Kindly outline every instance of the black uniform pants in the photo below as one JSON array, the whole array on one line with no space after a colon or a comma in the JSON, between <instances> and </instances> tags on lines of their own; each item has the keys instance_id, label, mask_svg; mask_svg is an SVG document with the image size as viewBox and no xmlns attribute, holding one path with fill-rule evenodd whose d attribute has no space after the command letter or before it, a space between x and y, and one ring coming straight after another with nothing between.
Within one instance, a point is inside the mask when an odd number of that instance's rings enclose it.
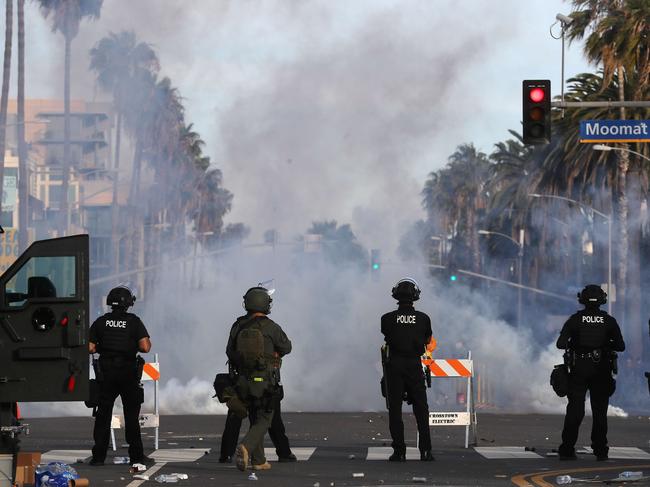
<instances>
[{"instance_id":1,"label":"black uniform pants","mask_svg":"<svg viewBox=\"0 0 650 487\"><path fill-rule=\"evenodd\" d=\"M101 461L105 460L109 444L110 428L114 403L118 395L121 397L124 413L126 442L130 445L128 451L132 463L141 460L144 455L139 423L139 416L143 397L142 390L136 376L135 364L128 363L118 366L107 366L102 364L103 379L100 383L100 395L99 404L97 409L93 435L95 444L92 450L93 458Z\"/></svg>"},{"instance_id":2,"label":"black uniform pants","mask_svg":"<svg viewBox=\"0 0 650 487\"><path fill-rule=\"evenodd\" d=\"M398 452L406 452L404 437L404 427L402 419L402 411L403 393L407 392L412 404L419 434L419 448L421 452L431 450L431 443L429 427L429 413L427 400L424 374L419 356L411 358L391 357L389 362L386 366L386 373L387 395L389 406L389 427L393 442L391 447Z\"/></svg>"},{"instance_id":3,"label":"black uniform pants","mask_svg":"<svg viewBox=\"0 0 650 487\"><path fill-rule=\"evenodd\" d=\"M268 430L270 438L275 448L278 457L287 457L292 453L290 447L289 442L281 416L280 400L279 395L274 401L272 408L274 412L270 428ZM229 411L226 418L225 426L221 441L220 456L222 458L234 455L242 423L242 419ZM253 424L253 419L249 417L250 423Z\"/></svg>"},{"instance_id":4,"label":"black uniform pants","mask_svg":"<svg viewBox=\"0 0 650 487\"><path fill-rule=\"evenodd\" d=\"M575 455L575 446L578 436L579 428L585 414L585 404L586 392L589 391L593 418L591 437L591 445L595 455L604 455L608 454L607 429L607 412L612 384L611 372L607 361L603 359L598 363L594 363L591 358L576 358L576 362L570 375L568 402L562 435L562 443L559 449L559 454L565 456Z\"/></svg>"}]
</instances>

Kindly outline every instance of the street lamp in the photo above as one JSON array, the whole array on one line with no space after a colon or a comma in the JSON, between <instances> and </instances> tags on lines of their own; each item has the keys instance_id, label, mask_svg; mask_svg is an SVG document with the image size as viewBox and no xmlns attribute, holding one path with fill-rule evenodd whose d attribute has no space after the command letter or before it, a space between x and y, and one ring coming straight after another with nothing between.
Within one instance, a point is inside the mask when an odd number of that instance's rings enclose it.
<instances>
[{"instance_id":1,"label":"street lamp","mask_svg":"<svg viewBox=\"0 0 650 487\"><path fill-rule=\"evenodd\" d=\"M530 193L527 196L535 198L544 198L557 199L573 203L588 209L600 216L607 221L608 227L608 272L607 293L611 295L607 302L608 309L608 313L611 314L612 300L611 301L612 285L612 216L601 212L592 207L581 202L564 196ZM604 150L616 149L608 146L602 146L609 148ZM599 145L594 145L594 150L603 150L601 149L595 149Z\"/></svg>"},{"instance_id":2,"label":"street lamp","mask_svg":"<svg viewBox=\"0 0 650 487\"><path fill-rule=\"evenodd\" d=\"M606 152L613 151L617 151L628 152L636 155L646 160L650 161L650 157L644 155L638 152L627 148L621 147L614 147L602 144L595 144L592 148L596 151L602 151Z\"/></svg>"},{"instance_id":3,"label":"street lamp","mask_svg":"<svg viewBox=\"0 0 650 487\"><path fill-rule=\"evenodd\" d=\"M518 248L518 295L517 318L517 323L520 328L522 324L523 301L522 300L522 271L523 265L524 243L524 229L520 229L519 234L519 241L506 234L498 232L485 230L478 230L479 235L497 235L512 241Z\"/></svg>"}]
</instances>

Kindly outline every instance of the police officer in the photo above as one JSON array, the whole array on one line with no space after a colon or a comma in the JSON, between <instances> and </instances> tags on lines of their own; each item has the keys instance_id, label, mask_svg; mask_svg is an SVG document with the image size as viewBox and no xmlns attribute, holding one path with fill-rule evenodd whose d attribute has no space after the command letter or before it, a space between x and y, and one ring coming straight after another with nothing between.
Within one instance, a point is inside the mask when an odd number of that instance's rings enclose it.
<instances>
[{"instance_id":1,"label":"police officer","mask_svg":"<svg viewBox=\"0 0 650 487\"><path fill-rule=\"evenodd\" d=\"M607 294L597 285L587 285L578 295L578 300L585 308L572 315L564 324L557 342L557 348L569 350L569 383L568 402L562 435L562 443L559 448L559 459L564 460L573 460L577 458L574 449L580 425L584 417L585 392L589 391L593 418L591 438L593 451L599 461L608 460L607 425L607 413L609 398L614 391L615 383L612 374L614 357L611 353L624 351L625 345L617 320L604 311L598 308L607 302Z\"/></svg>"},{"instance_id":2,"label":"police officer","mask_svg":"<svg viewBox=\"0 0 650 487\"><path fill-rule=\"evenodd\" d=\"M274 412L273 408L279 401L280 387L279 378L280 358L291 351L291 342L279 325L268 317L272 304L271 293L265 287L259 286L247 290L243 298L243 305L248 314L237 319L231 329L226 351L229 361L235 368L238 375L235 387L239 398L247 405L251 427L235 451L236 466L243 471L251 464L254 470L267 470L272 467L266 460L263 447L264 435L271 425Z\"/></svg>"},{"instance_id":3,"label":"police officer","mask_svg":"<svg viewBox=\"0 0 650 487\"><path fill-rule=\"evenodd\" d=\"M385 379L389 413L389 424L394 453L389 457L389 461L400 462L406 461L406 446L404 440L404 427L402 419L402 403L405 392L411 401L418 428L420 455L422 461L433 461L429 428L429 415L425 384L425 378L420 358L432 337L431 320L425 313L415 310L413 304L420 297L420 290L414 279L406 278L396 283L392 290L392 297L398 301L398 309L383 315L381 319L381 331L384 336L388 352L388 360L385 366Z\"/></svg>"},{"instance_id":4,"label":"police officer","mask_svg":"<svg viewBox=\"0 0 650 487\"><path fill-rule=\"evenodd\" d=\"M126 286L119 286L110 290L105 301L112 311L97 318L90 328L89 352L100 354L99 360L98 381L100 385L100 395L94 428L94 444L90 465L97 466L103 465L106 457L109 442L110 426L114 402L118 395L121 397L124 411L126 441L129 445L129 455L131 463L152 464L154 460L144 455L138 418L144 397L135 355L139 352L148 353L151 347L150 337L143 323L137 315L127 312L128 308L134 305L136 298Z\"/></svg>"},{"instance_id":5,"label":"police officer","mask_svg":"<svg viewBox=\"0 0 650 487\"><path fill-rule=\"evenodd\" d=\"M284 424L281 417L280 396L282 395L282 391L279 396L274 397L273 406L274 412L270 428L268 430L269 436L272 442L275 447L279 462L297 462L297 457L292 453ZM219 463L230 463L234 454L242 422L241 418L230 410L227 415L221 442Z\"/></svg>"}]
</instances>

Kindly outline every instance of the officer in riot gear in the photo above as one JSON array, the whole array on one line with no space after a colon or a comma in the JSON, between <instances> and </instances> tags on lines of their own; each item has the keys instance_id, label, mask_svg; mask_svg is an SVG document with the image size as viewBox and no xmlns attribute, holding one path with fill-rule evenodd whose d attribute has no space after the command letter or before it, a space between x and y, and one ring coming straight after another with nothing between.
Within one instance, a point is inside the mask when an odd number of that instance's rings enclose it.
<instances>
[{"instance_id":1,"label":"officer in riot gear","mask_svg":"<svg viewBox=\"0 0 650 487\"><path fill-rule=\"evenodd\" d=\"M268 317L273 302L270 291L260 285L247 290L243 298L243 305L248 314L238 318L232 326L226 350L229 362L235 373L234 379L237 396L247 408L251 425L249 430L235 451L235 461L238 468L243 471L250 465L255 470L266 470L271 468L264 455L263 441L266 431L271 427L275 406L279 403L281 390L279 375L281 357L291 352L291 342L280 326Z\"/></svg>"},{"instance_id":2,"label":"officer in riot gear","mask_svg":"<svg viewBox=\"0 0 650 487\"><path fill-rule=\"evenodd\" d=\"M562 442L558 451L560 460L576 460L575 449L579 428L585 414L584 405L587 391L589 391L593 418L591 438L593 451L599 461L608 460L607 425L607 411L610 397L615 390L615 381L611 374L615 369L616 352L624 351L625 345L617 320L599 308L607 302L607 294L597 285L587 285L578 295L578 302L585 307L571 316L564 325L557 341L557 348L568 350L569 374L569 383L568 402L562 435Z\"/></svg>"},{"instance_id":3,"label":"officer in riot gear","mask_svg":"<svg viewBox=\"0 0 650 487\"><path fill-rule=\"evenodd\" d=\"M411 401L420 437L419 444L421 461L434 461L431 451L431 442L429 428L429 415L425 384L425 377L421 361L421 357L432 336L431 322L429 316L422 312L414 309L413 303L419 299L420 289L413 279L406 278L397 282L392 289L392 297L398 301L398 309L383 315L381 319L381 330L386 342L385 380L386 393L389 410L389 424L394 453L389 457L389 461L402 462L406 460L406 447L404 439L404 427L402 419L402 404L405 394Z\"/></svg>"},{"instance_id":4,"label":"officer in riot gear","mask_svg":"<svg viewBox=\"0 0 650 487\"><path fill-rule=\"evenodd\" d=\"M120 395L124 411L126 441L129 445L129 455L131 463L151 464L155 461L144 455L139 423L140 408L144 400L143 388L140 383L142 370L137 357L138 352L146 353L150 351L151 345L149 333L140 318L127 310L134 305L136 298L127 286L119 286L111 290L107 295L106 304L111 307L111 311L97 318L90 328L89 335L89 353L99 353L98 381L100 388L100 393L94 428L94 444L90 465L97 466L103 465L106 457L109 442L110 426L115 399Z\"/></svg>"},{"instance_id":5,"label":"officer in riot gear","mask_svg":"<svg viewBox=\"0 0 650 487\"><path fill-rule=\"evenodd\" d=\"M280 383L278 394L274 394L272 408L274 411L270 427L268 430L269 436L275 447L279 462L293 462L297 461L296 456L292 453L284 424L282 420L280 402L284 395L283 387ZM235 451L242 423L242 419L233 409L229 409L227 415L221 442L219 461L221 463L230 463ZM266 309L266 305L267 297L262 294L256 295L251 293L248 298L248 307L254 309ZM233 330L245 317L240 317L231 328L231 335ZM237 376L236 368L231 365L231 376ZM253 303L259 297L260 303ZM243 306L246 308L246 301Z\"/></svg>"}]
</instances>

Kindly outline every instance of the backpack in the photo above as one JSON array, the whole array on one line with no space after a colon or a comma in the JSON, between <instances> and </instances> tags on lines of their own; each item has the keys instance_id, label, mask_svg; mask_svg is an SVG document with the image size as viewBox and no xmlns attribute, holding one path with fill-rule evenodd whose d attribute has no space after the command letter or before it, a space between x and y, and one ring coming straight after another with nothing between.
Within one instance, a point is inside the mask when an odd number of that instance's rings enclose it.
<instances>
[{"instance_id":1,"label":"backpack","mask_svg":"<svg viewBox=\"0 0 650 487\"><path fill-rule=\"evenodd\" d=\"M253 323L240 330L236 338L236 343L235 348L238 358L237 366L241 373L248 375L256 371L262 371L267 369L267 362L265 354L264 337L261 331L260 326L257 322Z\"/></svg>"},{"instance_id":2,"label":"backpack","mask_svg":"<svg viewBox=\"0 0 650 487\"><path fill-rule=\"evenodd\" d=\"M270 357L265 354L265 341L261 329L261 324L256 320L252 320L252 323L245 323L239 331L235 340L235 348L237 356L237 368L240 375L236 383L236 389L239 396L246 400L259 400L268 395L274 388L275 384Z\"/></svg>"}]
</instances>

